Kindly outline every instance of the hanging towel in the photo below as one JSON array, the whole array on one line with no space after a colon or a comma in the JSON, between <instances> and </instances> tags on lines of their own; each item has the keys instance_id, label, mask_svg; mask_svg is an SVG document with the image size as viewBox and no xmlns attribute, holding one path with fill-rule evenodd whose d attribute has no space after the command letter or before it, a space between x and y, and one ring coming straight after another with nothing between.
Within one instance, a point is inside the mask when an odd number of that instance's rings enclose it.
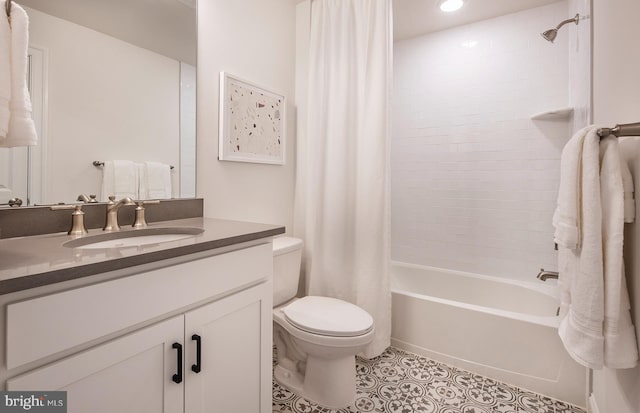
<instances>
[{"instance_id":1,"label":"hanging towel","mask_svg":"<svg viewBox=\"0 0 640 413\"><path fill-rule=\"evenodd\" d=\"M170 165L157 162L148 162L144 162L145 168L145 176L140 180L145 182L141 186L146 187L145 199L170 199L172 196L172 186Z\"/></svg>"},{"instance_id":2,"label":"hanging towel","mask_svg":"<svg viewBox=\"0 0 640 413\"><path fill-rule=\"evenodd\" d=\"M112 161L106 161L103 170L103 178L101 196L101 201L106 201L110 195L115 195L116 201L126 197L136 200L140 198L138 192L138 168L134 162L125 160L116 160Z\"/></svg>"},{"instance_id":3,"label":"hanging towel","mask_svg":"<svg viewBox=\"0 0 640 413\"><path fill-rule=\"evenodd\" d=\"M561 303L559 334L568 353L581 364L594 370L605 366L612 368L631 368L637 364L638 354L634 327L631 321L629 300L624 273L623 246L625 213L624 198L625 187L623 180L625 166L621 159L617 139L611 136L600 140L596 127L588 127L575 135L583 135L581 162L574 164L579 172L569 171L566 165L561 166L561 173L570 173L578 177L579 199L577 216L581 216L579 248L572 249L559 244L559 263ZM559 201L567 195L559 192ZM568 146L573 150L579 150L576 145Z\"/></svg>"},{"instance_id":4,"label":"hanging towel","mask_svg":"<svg viewBox=\"0 0 640 413\"><path fill-rule=\"evenodd\" d=\"M624 223L633 223L635 220L635 209L634 188L634 184L632 176L630 171L629 166L623 159L621 165L623 186L624 190Z\"/></svg>"},{"instance_id":5,"label":"hanging towel","mask_svg":"<svg viewBox=\"0 0 640 413\"><path fill-rule=\"evenodd\" d=\"M13 194L12 190L3 185L0 185L0 205L7 204L12 197L13 199Z\"/></svg>"},{"instance_id":6,"label":"hanging towel","mask_svg":"<svg viewBox=\"0 0 640 413\"><path fill-rule=\"evenodd\" d=\"M7 137L10 116L9 103L11 95L11 56L10 52L11 46L11 34L8 19L3 16L0 19L0 141ZM5 4L5 0L0 0L0 9L4 10Z\"/></svg>"},{"instance_id":7,"label":"hanging towel","mask_svg":"<svg viewBox=\"0 0 640 413\"><path fill-rule=\"evenodd\" d=\"M146 165L143 161L142 163L136 163L138 174L138 195L140 200L146 199L150 199L148 197L147 178L146 169Z\"/></svg>"},{"instance_id":8,"label":"hanging towel","mask_svg":"<svg viewBox=\"0 0 640 413\"><path fill-rule=\"evenodd\" d=\"M559 334L568 353L579 363L590 368L597 369L602 367L604 342L603 334L604 306L603 262L602 247L602 215L600 199L599 148L600 140L595 127L588 127L575 134L568 143L562 153L561 182L558 198L558 207L563 217L574 219L576 232L581 237L568 244L559 242L559 283L561 304ZM563 190L572 191L567 194Z\"/></svg>"},{"instance_id":9,"label":"hanging towel","mask_svg":"<svg viewBox=\"0 0 640 413\"><path fill-rule=\"evenodd\" d=\"M554 242L559 246L573 250L578 249L581 237L581 216L579 208L581 196L581 185L580 187L582 164L582 156L584 140L588 132L593 131L593 128L584 128L577 132L564 147L561 157L561 171L559 191L557 206L553 218L553 224L555 228L554 237Z\"/></svg>"},{"instance_id":10,"label":"hanging towel","mask_svg":"<svg viewBox=\"0 0 640 413\"><path fill-rule=\"evenodd\" d=\"M630 315L630 306L624 271L623 251L624 229L625 218L623 172L628 167L621 160L617 137L610 136L601 140L600 145L600 186L602 209L602 229L604 268L604 366L611 368L634 368L638 359L638 353L635 332Z\"/></svg>"},{"instance_id":11,"label":"hanging towel","mask_svg":"<svg viewBox=\"0 0 640 413\"><path fill-rule=\"evenodd\" d=\"M8 130L4 139L0 139L0 147L6 147L29 146L37 144L37 135L31 115L32 107L26 80L27 74L28 48L29 39L28 30L28 16L24 9L14 2L11 9L10 52L10 89ZM5 67L5 62L0 64ZM0 114L0 123L2 118Z\"/></svg>"}]
</instances>

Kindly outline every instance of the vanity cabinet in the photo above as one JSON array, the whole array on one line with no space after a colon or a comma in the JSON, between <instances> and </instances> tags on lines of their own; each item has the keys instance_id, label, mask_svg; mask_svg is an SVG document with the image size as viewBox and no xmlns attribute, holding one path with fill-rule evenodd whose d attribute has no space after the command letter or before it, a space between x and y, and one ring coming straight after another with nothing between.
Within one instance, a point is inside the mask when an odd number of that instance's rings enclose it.
<instances>
[{"instance_id":1,"label":"vanity cabinet","mask_svg":"<svg viewBox=\"0 0 640 413\"><path fill-rule=\"evenodd\" d=\"M7 313L7 363L11 367L53 357L58 352L80 347L90 341L100 343L6 380L6 390L66 390L69 413L156 412L229 412L266 413L271 411L272 321L272 254L271 243L252 247L157 269L85 287L10 304ZM118 335L127 319L129 328L127 333ZM58 329L46 328L53 321Z\"/></svg>"},{"instance_id":2,"label":"vanity cabinet","mask_svg":"<svg viewBox=\"0 0 640 413\"><path fill-rule=\"evenodd\" d=\"M175 351L172 347L173 343L184 343L184 326L183 317L175 317L155 325L30 372L7 382L7 390L67 390L68 412L92 412L101 413L124 412L181 412L183 404L183 386L174 383L170 380L177 367Z\"/></svg>"}]
</instances>

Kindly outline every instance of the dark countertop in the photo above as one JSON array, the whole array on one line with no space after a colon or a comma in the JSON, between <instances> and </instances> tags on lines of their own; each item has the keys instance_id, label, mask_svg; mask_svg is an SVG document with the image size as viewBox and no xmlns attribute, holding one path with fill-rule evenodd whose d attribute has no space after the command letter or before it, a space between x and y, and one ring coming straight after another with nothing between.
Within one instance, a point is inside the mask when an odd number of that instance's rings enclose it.
<instances>
[{"instance_id":1,"label":"dark countertop","mask_svg":"<svg viewBox=\"0 0 640 413\"><path fill-rule=\"evenodd\" d=\"M64 233L60 233L6 239L0 240L0 295L52 284L153 262L233 245L278 235L285 233L285 228L281 226L206 218L189 218L149 224L149 228L160 227L187 227L204 229L203 233L189 238L149 245L106 249L81 249L65 247L61 245L74 238ZM91 230L85 237L102 234L101 229ZM136 231L128 228L121 231Z\"/></svg>"}]
</instances>

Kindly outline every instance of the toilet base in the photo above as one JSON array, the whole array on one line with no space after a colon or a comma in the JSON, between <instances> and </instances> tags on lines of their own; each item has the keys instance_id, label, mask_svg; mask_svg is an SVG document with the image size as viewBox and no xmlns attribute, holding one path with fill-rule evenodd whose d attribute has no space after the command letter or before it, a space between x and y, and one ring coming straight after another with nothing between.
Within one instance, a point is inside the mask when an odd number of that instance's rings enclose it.
<instances>
[{"instance_id":1,"label":"toilet base","mask_svg":"<svg viewBox=\"0 0 640 413\"><path fill-rule=\"evenodd\" d=\"M334 409L345 408L355 403L356 387L356 370L355 355L333 359L327 359L310 356L306 358L306 370L304 375L286 369L279 365L275 367L274 374L276 381L284 387L300 396L317 403L322 406Z\"/></svg>"}]
</instances>

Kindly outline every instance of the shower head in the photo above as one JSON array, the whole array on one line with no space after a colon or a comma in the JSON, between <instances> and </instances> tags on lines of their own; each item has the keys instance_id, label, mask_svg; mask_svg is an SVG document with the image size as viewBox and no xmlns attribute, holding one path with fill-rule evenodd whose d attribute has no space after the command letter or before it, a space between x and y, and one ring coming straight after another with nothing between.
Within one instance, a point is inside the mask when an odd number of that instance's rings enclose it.
<instances>
[{"instance_id":1,"label":"shower head","mask_svg":"<svg viewBox=\"0 0 640 413\"><path fill-rule=\"evenodd\" d=\"M553 43L557 35L558 31L555 27L554 29L550 29L545 31L542 33L541 34L544 39L548 41Z\"/></svg>"},{"instance_id":2,"label":"shower head","mask_svg":"<svg viewBox=\"0 0 640 413\"><path fill-rule=\"evenodd\" d=\"M548 41L553 43L557 35L559 29L566 24L574 22L577 25L579 22L580 15L576 14L574 18L568 19L563 21L555 28L547 30L542 33L541 34L544 39Z\"/></svg>"}]
</instances>

